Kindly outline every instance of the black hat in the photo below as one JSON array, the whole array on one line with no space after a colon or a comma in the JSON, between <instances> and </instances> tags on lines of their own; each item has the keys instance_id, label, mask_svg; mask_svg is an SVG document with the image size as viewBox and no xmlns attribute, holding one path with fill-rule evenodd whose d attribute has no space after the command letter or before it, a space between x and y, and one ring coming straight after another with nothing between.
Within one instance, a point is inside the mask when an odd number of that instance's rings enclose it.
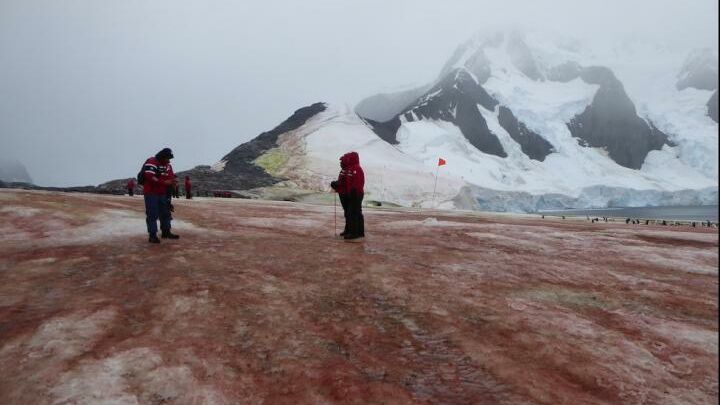
<instances>
[{"instance_id":1,"label":"black hat","mask_svg":"<svg viewBox=\"0 0 720 405\"><path fill-rule=\"evenodd\" d=\"M165 148L163 149L155 155L156 158L161 159L163 158L170 159L174 158L173 154L170 148Z\"/></svg>"}]
</instances>

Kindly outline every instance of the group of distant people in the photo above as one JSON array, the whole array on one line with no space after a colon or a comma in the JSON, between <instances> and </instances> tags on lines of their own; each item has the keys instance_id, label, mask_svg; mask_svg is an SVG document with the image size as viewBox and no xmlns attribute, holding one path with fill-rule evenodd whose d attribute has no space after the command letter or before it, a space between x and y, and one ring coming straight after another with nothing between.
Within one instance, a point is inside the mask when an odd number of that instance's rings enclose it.
<instances>
[{"instance_id":1,"label":"group of distant people","mask_svg":"<svg viewBox=\"0 0 720 405\"><path fill-rule=\"evenodd\" d=\"M179 198L178 180L172 168L170 161L174 156L170 148L165 148L146 160L137 176L137 183L142 185L145 205L147 230L149 243L160 243L160 239L179 239L179 236L171 232L173 207L172 198ZM340 172L337 180L331 182L330 187L338 194L344 212L345 226L340 236L349 241L360 241L365 237L364 218L362 211L362 204L364 197L364 174L357 152L350 152L340 157ZM189 176L185 176L185 192L187 200L192 198L192 186ZM133 196L136 185L135 179L130 179L127 184L128 195ZM160 224L160 237L158 237L158 220Z\"/></svg>"}]
</instances>

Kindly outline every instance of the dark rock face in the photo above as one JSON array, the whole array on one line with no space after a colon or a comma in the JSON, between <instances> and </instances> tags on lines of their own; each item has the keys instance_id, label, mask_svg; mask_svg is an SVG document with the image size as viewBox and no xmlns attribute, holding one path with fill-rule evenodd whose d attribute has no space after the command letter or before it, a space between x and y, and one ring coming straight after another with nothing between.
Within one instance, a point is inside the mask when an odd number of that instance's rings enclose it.
<instances>
[{"instance_id":1,"label":"dark rock face","mask_svg":"<svg viewBox=\"0 0 720 405\"><path fill-rule=\"evenodd\" d=\"M382 123L368 121L378 136L392 144L397 144L397 129L401 126L400 117L404 117L408 121L419 119L441 120L453 123L458 126L468 141L480 151L502 157L507 156L497 136L491 132L478 108L478 104L489 110L494 110L498 102L483 89L465 69L458 69L451 72L442 80L434 86L423 96L392 120Z\"/></svg>"},{"instance_id":2,"label":"dark rock face","mask_svg":"<svg viewBox=\"0 0 720 405\"><path fill-rule=\"evenodd\" d=\"M498 119L500 124L521 147L521 149L526 155L532 159L540 161L544 161L547 156L554 151L553 146L546 140L536 133L528 129L525 124L517 120L511 110L504 106L500 106Z\"/></svg>"},{"instance_id":3,"label":"dark rock face","mask_svg":"<svg viewBox=\"0 0 720 405\"><path fill-rule=\"evenodd\" d=\"M678 81L675 86L679 90L690 88L705 90L716 90L718 87L718 61L717 57L711 49L701 49L693 52L689 55L682 68L678 76Z\"/></svg>"},{"instance_id":4,"label":"dark rock face","mask_svg":"<svg viewBox=\"0 0 720 405\"><path fill-rule=\"evenodd\" d=\"M186 175L190 176L195 190L199 191L206 190L241 190L272 185L282 181L268 174L265 170L253 163L256 159L271 149L277 146L278 137L283 134L297 129L306 123L308 119L323 111L328 107L323 103L316 103L300 109L282 123L272 130L261 134L252 140L237 147L221 159L226 162L223 170L215 171L207 166L199 166L193 169L177 174L182 178Z\"/></svg>"},{"instance_id":5,"label":"dark rock face","mask_svg":"<svg viewBox=\"0 0 720 405\"><path fill-rule=\"evenodd\" d=\"M380 122L367 118L363 118L370 126L373 131L382 139L387 142L394 145L398 144L396 136L398 130L401 125L401 122L397 115L395 117L385 122Z\"/></svg>"},{"instance_id":6,"label":"dark rock face","mask_svg":"<svg viewBox=\"0 0 720 405\"><path fill-rule=\"evenodd\" d=\"M634 169L640 169L649 151L661 149L664 144L669 144L667 136L637 116L635 106L626 94L622 85L615 77L610 69L603 67L589 67L582 70L581 77L586 83L595 84L600 86L591 104L580 114L572 119L568 126L572 136L578 138L583 146L605 148L612 159L622 166Z\"/></svg>"},{"instance_id":7,"label":"dark rock face","mask_svg":"<svg viewBox=\"0 0 720 405\"><path fill-rule=\"evenodd\" d=\"M400 92L385 94L378 94L362 100L355 108L355 112L362 117L378 122L385 122L395 117L407 107L428 91L431 85L428 85Z\"/></svg>"},{"instance_id":8,"label":"dark rock face","mask_svg":"<svg viewBox=\"0 0 720 405\"><path fill-rule=\"evenodd\" d=\"M227 162L224 170L232 173L244 171L247 164L253 161L269 150L277 146L277 140L280 135L298 128L305 124L307 120L326 109L325 103L316 103L306 107L299 109L291 116L282 123L272 130L261 134L252 140L237 147L221 159Z\"/></svg>"},{"instance_id":9,"label":"dark rock face","mask_svg":"<svg viewBox=\"0 0 720 405\"><path fill-rule=\"evenodd\" d=\"M718 90L716 90L712 95L707 104L708 112L708 116L712 119L717 123L718 121Z\"/></svg>"}]
</instances>

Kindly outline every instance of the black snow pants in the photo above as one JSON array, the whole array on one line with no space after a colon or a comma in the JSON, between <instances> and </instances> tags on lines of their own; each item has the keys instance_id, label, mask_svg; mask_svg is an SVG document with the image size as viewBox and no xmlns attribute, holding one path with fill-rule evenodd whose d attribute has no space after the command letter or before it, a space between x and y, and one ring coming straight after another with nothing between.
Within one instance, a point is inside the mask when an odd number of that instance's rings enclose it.
<instances>
[{"instance_id":1,"label":"black snow pants","mask_svg":"<svg viewBox=\"0 0 720 405\"><path fill-rule=\"evenodd\" d=\"M342 208L345 221L345 224L344 229L342 235L348 234L349 226L348 211L349 213L348 206L349 196L344 194L339 194L339 197Z\"/></svg>"},{"instance_id":2,"label":"black snow pants","mask_svg":"<svg viewBox=\"0 0 720 405\"><path fill-rule=\"evenodd\" d=\"M365 195L361 194L352 193L345 197L347 200L347 208L345 211L346 215L347 233L350 235L364 237L364 217L362 211L362 202Z\"/></svg>"}]
</instances>

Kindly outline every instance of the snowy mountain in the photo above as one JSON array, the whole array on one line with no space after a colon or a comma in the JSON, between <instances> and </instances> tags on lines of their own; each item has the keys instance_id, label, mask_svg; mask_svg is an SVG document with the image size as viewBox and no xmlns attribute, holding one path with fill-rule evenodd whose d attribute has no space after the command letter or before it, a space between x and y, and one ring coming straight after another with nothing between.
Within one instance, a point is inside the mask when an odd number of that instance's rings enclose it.
<instances>
[{"instance_id":1,"label":"snowy mountain","mask_svg":"<svg viewBox=\"0 0 720 405\"><path fill-rule=\"evenodd\" d=\"M708 81L712 51L675 52L652 44L630 42L605 50L591 49L576 41L546 35L511 32L476 36L460 46L435 79L420 87L368 97L355 108L317 103L300 109L277 127L234 149L213 166L200 166L179 175L191 175L197 190L245 190L245 195L276 198L325 192L339 170L338 158L350 150L358 151L367 176L367 199L409 206L435 206L450 208L519 211L573 207L718 204L718 155L717 82ZM433 197L437 161L441 156L449 163L438 171L437 198Z\"/></svg>"}]
</instances>

